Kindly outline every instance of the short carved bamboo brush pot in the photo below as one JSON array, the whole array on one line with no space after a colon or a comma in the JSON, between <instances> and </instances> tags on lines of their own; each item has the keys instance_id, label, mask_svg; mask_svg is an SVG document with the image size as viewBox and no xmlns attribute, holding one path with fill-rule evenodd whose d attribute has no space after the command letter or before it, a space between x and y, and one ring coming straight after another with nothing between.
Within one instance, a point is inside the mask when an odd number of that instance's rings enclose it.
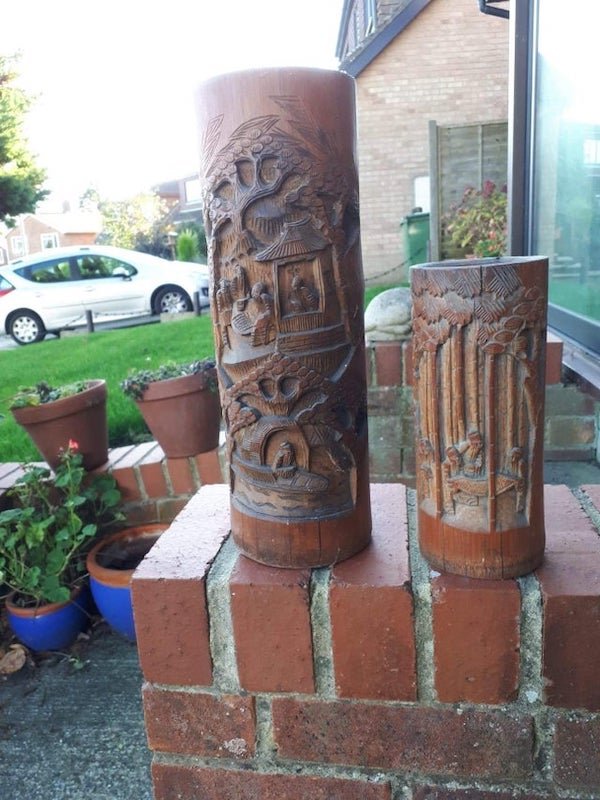
<instances>
[{"instance_id":1,"label":"short carved bamboo brush pot","mask_svg":"<svg viewBox=\"0 0 600 800\"><path fill-rule=\"evenodd\" d=\"M548 262L545 258L531 257L438 262L411 267L415 379L418 524L420 546L425 559L438 570L479 578L510 578L528 573L540 564L544 552L543 449Z\"/></svg>"},{"instance_id":2,"label":"short carved bamboo brush pot","mask_svg":"<svg viewBox=\"0 0 600 800\"><path fill-rule=\"evenodd\" d=\"M341 72L283 68L230 73L202 83L197 96L205 223L209 249L216 356L230 467L232 536L244 554L260 562L281 567L321 566L345 559L364 548L370 539L370 520L363 308L363 281L360 248L355 142L354 80Z\"/></svg>"}]
</instances>

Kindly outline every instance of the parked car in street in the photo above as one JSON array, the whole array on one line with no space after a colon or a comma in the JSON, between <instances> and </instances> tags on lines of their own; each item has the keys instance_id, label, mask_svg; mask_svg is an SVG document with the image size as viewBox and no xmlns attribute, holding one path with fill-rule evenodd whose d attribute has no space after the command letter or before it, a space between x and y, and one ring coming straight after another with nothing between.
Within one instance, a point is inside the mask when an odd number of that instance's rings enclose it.
<instances>
[{"instance_id":1,"label":"parked car in street","mask_svg":"<svg viewBox=\"0 0 600 800\"><path fill-rule=\"evenodd\" d=\"M94 320L101 321L108 317L182 312L192 310L194 293L198 293L201 306L209 306L208 271L206 265L168 260L140 252L109 246L86 245L49 249L0 266L0 328L20 345L42 341L47 333L58 333L63 329L85 324L87 311L92 312Z\"/></svg>"}]
</instances>

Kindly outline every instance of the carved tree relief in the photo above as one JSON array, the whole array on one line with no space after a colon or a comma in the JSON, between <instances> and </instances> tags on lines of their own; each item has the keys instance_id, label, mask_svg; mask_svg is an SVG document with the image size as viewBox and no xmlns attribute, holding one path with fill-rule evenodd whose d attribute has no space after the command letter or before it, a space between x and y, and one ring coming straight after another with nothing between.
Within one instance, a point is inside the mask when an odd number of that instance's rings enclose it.
<instances>
[{"instance_id":1,"label":"carved tree relief","mask_svg":"<svg viewBox=\"0 0 600 800\"><path fill-rule=\"evenodd\" d=\"M508 259L483 262L444 262L412 268L413 324L417 413L417 487L421 519L428 530L435 528L434 519L445 532L444 545L446 555L452 548L450 530L493 534L541 526L543 539L543 514L540 521L541 467L541 442L544 414L544 371L547 289L547 264L534 259Z\"/></svg>"},{"instance_id":2,"label":"carved tree relief","mask_svg":"<svg viewBox=\"0 0 600 800\"><path fill-rule=\"evenodd\" d=\"M323 520L348 515L357 507L357 471L366 469L363 456L366 442L366 391L363 360L362 279L358 241L357 179L353 160L337 141L348 137L348 130L332 128L325 108L310 105L310 93L270 93L268 84L282 85L266 71L267 83L257 102L257 110L270 110L238 120L239 108L228 108L206 120L202 144L205 225L209 246L212 304L221 394L225 418L233 506L243 514L274 522ZM208 107L220 104L208 89ZM241 82L251 79L252 73L239 73Z\"/></svg>"}]
</instances>

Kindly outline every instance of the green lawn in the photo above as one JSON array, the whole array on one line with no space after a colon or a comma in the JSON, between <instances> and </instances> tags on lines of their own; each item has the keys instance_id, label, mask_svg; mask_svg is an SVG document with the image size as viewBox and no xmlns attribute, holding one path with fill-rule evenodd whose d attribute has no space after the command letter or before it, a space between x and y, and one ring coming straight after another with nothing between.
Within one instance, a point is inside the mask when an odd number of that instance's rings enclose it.
<instances>
[{"instance_id":1,"label":"green lawn","mask_svg":"<svg viewBox=\"0 0 600 800\"><path fill-rule=\"evenodd\" d=\"M214 355L212 319L207 315L168 323L152 324L119 330L99 331L91 335L71 336L58 339L49 339L41 343L0 352L0 462L39 460L40 456L27 435L14 421L9 409L11 399L20 386L30 385L43 381L56 386L82 379L106 379L108 391L108 416L110 447L137 441L147 436L148 431L134 402L124 396L118 385L131 368L158 366L167 361L186 362Z\"/></svg>"}]
</instances>

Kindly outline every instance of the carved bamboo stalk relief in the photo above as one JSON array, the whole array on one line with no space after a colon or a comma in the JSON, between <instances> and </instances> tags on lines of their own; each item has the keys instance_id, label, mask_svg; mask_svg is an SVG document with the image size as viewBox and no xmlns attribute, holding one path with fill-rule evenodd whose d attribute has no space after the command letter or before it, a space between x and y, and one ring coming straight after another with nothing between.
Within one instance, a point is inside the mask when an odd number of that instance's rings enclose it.
<instances>
[{"instance_id":1,"label":"carved bamboo stalk relief","mask_svg":"<svg viewBox=\"0 0 600 800\"><path fill-rule=\"evenodd\" d=\"M426 264L411 268L417 424L417 492L419 511L419 535L422 553L433 566L449 572L484 578L514 577L533 570L542 560L544 545L543 490L543 450L545 346L547 295L547 259L511 258Z\"/></svg>"},{"instance_id":2,"label":"carved bamboo stalk relief","mask_svg":"<svg viewBox=\"0 0 600 800\"><path fill-rule=\"evenodd\" d=\"M226 431L231 491L232 533L243 553L261 562L286 567L320 566L351 556L370 540L370 522L363 315L363 284L360 252L354 124L354 81L339 72L303 69L270 69L222 75L201 85L198 96L204 211L208 245L217 364Z\"/></svg>"}]
</instances>

